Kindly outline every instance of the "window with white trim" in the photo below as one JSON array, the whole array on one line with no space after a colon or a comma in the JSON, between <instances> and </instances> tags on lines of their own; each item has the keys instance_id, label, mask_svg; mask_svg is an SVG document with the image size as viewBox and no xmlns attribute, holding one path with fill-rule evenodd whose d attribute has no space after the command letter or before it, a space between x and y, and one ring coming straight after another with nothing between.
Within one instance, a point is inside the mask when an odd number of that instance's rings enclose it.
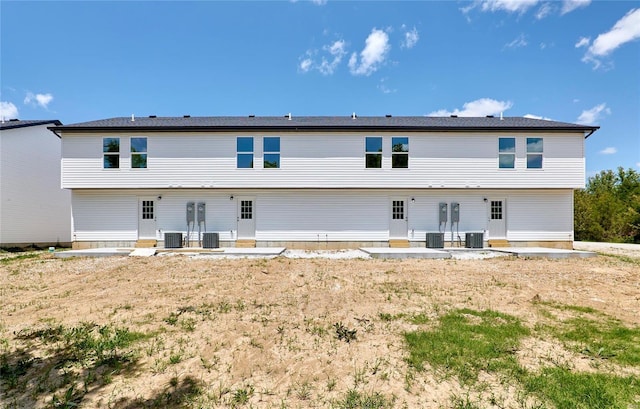
<instances>
[{"instance_id":1,"label":"window with white trim","mask_svg":"<svg viewBox=\"0 0 640 409\"><path fill-rule=\"evenodd\" d=\"M240 213L240 218L243 220L248 220L253 219L253 201L251 200L241 200Z\"/></svg>"},{"instance_id":2,"label":"window with white trim","mask_svg":"<svg viewBox=\"0 0 640 409\"><path fill-rule=\"evenodd\" d=\"M147 168L147 137L131 137L131 145L130 149L131 153L131 168Z\"/></svg>"},{"instance_id":3,"label":"window with white trim","mask_svg":"<svg viewBox=\"0 0 640 409\"><path fill-rule=\"evenodd\" d=\"M392 137L392 168L408 168L409 152L409 141L408 137Z\"/></svg>"},{"instance_id":4,"label":"window with white trim","mask_svg":"<svg viewBox=\"0 0 640 409\"><path fill-rule=\"evenodd\" d=\"M143 200L142 203L142 219L145 220L153 220L154 218L154 201L152 200Z\"/></svg>"},{"instance_id":5,"label":"window with white trim","mask_svg":"<svg viewBox=\"0 0 640 409\"><path fill-rule=\"evenodd\" d=\"M280 168L280 137L263 137L263 152L264 156L263 160L264 168Z\"/></svg>"},{"instance_id":6,"label":"window with white trim","mask_svg":"<svg viewBox=\"0 0 640 409\"><path fill-rule=\"evenodd\" d=\"M491 202L491 206L490 210L491 212L490 217L491 215L491 220L502 220L503 216L503 203L501 200L497 201L492 200Z\"/></svg>"},{"instance_id":7,"label":"window with white trim","mask_svg":"<svg viewBox=\"0 0 640 409\"><path fill-rule=\"evenodd\" d=\"M499 147L498 160L500 169L511 169L515 168L516 143L516 139L512 137L500 137L498 143Z\"/></svg>"},{"instance_id":8,"label":"window with white trim","mask_svg":"<svg viewBox=\"0 0 640 409\"><path fill-rule=\"evenodd\" d=\"M526 146L527 160L527 169L541 169L543 166L543 138L526 138L527 148Z\"/></svg>"},{"instance_id":9,"label":"window with white trim","mask_svg":"<svg viewBox=\"0 0 640 409\"><path fill-rule=\"evenodd\" d=\"M254 150L254 137L237 137L237 168L253 168Z\"/></svg>"},{"instance_id":10,"label":"window with white trim","mask_svg":"<svg viewBox=\"0 0 640 409\"><path fill-rule=\"evenodd\" d=\"M114 169L119 168L120 150L120 138L108 137L110 138L103 138L103 168L108 169Z\"/></svg>"},{"instance_id":11,"label":"window with white trim","mask_svg":"<svg viewBox=\"0 0 640 409\"><path fill-rule=\"evenodd\" d=\"M365 168L382 168L382 137L365 137Z\"/></svg>"},{"instance_id":12,"label":"window with white trim","mask_svg":"<svg viewBox=\"0 0 640 409\"><path fill-rule=\"evenodd\" d=\"M395 220L404 220L404 200L393 200L392 203L392 219Z\"/></svg>"}]
</instances>

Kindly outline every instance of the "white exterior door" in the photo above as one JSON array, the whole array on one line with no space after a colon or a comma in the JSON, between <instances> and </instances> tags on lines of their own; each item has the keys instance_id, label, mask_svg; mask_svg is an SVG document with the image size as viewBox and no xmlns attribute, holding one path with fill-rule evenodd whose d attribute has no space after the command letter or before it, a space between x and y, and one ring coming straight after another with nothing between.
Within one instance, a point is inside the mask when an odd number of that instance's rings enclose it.
<instances>
[{"instance_id":1,"label":"white exterior door","mask_svg":"<svg viewBox=\"0 0 640 409\"><path fill-rule=\"evenodd\" d=\"M237 239L255 239L255 198L251 197L239 197L237 201Z\"/></svg>"},{"instance_id":2,"label":"white exterior door","mask_svg":"<svg viewBox=\"0 0 640 409\"><path fill-rule=\"evenodd\" d=\"M390 210L389 233L389 238L396 239L404 239L408 238L408 216L407 212L408 210L406 198L396 198L390 198Z\"/></svg>"},{"instance_id":3,"label":"white exterior door","mask_svg":"<svg viewBox=\"0 0 640 409\"><path fill-rule=\"evenodd\" d=\"M154 198L139 198L138 223L138 239L156 239L156 207Z\"/></svg>"},{"instance_id":4,"label":"white exterior door","mask_svg":"<svg viewBox=\"0 0 640 409\"><path fill-rule=\"evenodd\" d=\"M501 239L506 238L506 200L503 198L490 198L488 201L488 221L489 239Z\"/></svg>"}]
</instances>

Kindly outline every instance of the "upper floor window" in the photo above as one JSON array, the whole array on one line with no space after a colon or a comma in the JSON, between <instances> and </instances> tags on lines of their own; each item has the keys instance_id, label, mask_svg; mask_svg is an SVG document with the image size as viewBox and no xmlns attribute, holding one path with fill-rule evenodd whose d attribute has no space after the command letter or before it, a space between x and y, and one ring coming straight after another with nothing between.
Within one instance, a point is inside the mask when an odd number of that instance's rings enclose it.
<instances>
[{"instance_id":1,"label":"upper floor window","mask_svg":"<svg viewBox=\"0 0 640 409\"><path fill-rule=\"evenodd\" d=\"M264 168L280 168L280 137L264 137L263 140L264 166Z\"/></svg>"},{"instance_id":2,"label":"upper floor window","mask_svg":"<svg viewBox=\"0 0 640 409\"><path fill-rule=\"evenodd\" d=\"M254 146L254 137L237 137L237 168L253 168Z\"/></svg>"},{"instance_id":3,"label":"upper floor window","mask_svg":"<svg viewBox=\"0 0 640 409\"><path fill-rule=\"evenodd\" d=\"M365 162L366 168L382 168L382 137L365 137Z\"/></svg>"},{"instance_id":4,"label":"upper floor window","mask_svg":"<svg viewBox=\"0 0 640 409\"><path fill-rule=\"evenodd\" d=\"M392 168L408 168L409 150L409 141L408 137L392 137Z\"/></svg>"},{"instance_id":5,"label":"upper floor window","mask_svg":"<svg viewBox=\"0 0 640 409\"><path fill-rule=\"evenodd\" d=\"M120 138L103 138L103 166L105 169L110 168L119 168L120 150Z\"/></svg>"},{"instance_id":6,"label":"upper floor window","mask_svg":"<svg viewBox=\"0 0 640 409\"><path fill-rule=\"evenodd\" d=\"M500 137L499 140L499 152L498 156L499 162L499 168L509 169L513 169L515 166L515 138L511 137Z\"/></svg>"},{"instance_id":7,"label":"upper floor window","mask_svg":"<svg viewBox=\"0 0 640 409\"><path fill-rule=\"evenodd\" d=\"M527 145L526 149L527 155L527 168L532 169L541 169L543 164L543 138L527 138L526 141Z\"/></svg>"},{"instance_id":8,"label":"upper floor window","mask_svg":"<svg viewBox=\"0 0 640 409\"><path fill-rule=\"evenodd\" d=\"M147 137L132 137L130 151L131 149L131 168L147 168Z\"/></svg>"}]
</instances>

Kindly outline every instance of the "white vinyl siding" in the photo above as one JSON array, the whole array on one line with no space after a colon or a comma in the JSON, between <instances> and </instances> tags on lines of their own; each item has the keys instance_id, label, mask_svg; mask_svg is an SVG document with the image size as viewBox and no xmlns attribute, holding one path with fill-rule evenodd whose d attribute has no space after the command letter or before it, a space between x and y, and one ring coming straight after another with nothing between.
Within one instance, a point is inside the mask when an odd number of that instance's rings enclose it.
<instances>
[{"instance_id":1,"label":"white vinyl siding","mask_svg":"<svg viewBox=\"0 0 640 409\"><path fill-rule=\"evenodd\" d=\"M63 134L63 187L68 188L330 188L578 188L584 187L584 138L582 133L506 135L516 138L515 170L508 172L500 171L495 164L498 153L496 138L501 135L485 133L467 134L450 132L410 134L409 160L411 168L402 172L402 177L398 179L398 170L392 170L391 145L393 137L402 135L383 135L382 170L373 172L364 167L365 137L372 134L334 133L281 134L280 170L262 169L262 139L266 134L254 137L254 169L236 169L236 135L186 132L178 133L145 133L154 153L148 157L148 168L143 172L132 170L129 149L129 137L138 135L121 136L120 170L102 169L102 134L89 135ZM535 172L535 178L526 168L526 137L544 137L544 168Z\"/></svg>"},{"instance_id":2,"label":"white vinyl siding","mask_svg":"<svg viewBox=\"0 0 640 409\"><path fill-rule=\"evenodd\" d=\"M289 191L266 192L257 196L256 240L271 241L349 241L353 240L382 241L388 240L388 211L387 194L373 192L307 191L303 192Z\"/></svg>"},{"instance_id":3,"label":"white vinyl siding","mask_svg":"<svg viewBox=\"0 0 640 409\"><path fill-rule=\"evenodd\" d=\"M206 229L202 225L202 231L218 232L222 241L237 239L237 202L241 196L254 198L255 240L276 242L299 241L314 242L359 241L380 242L388 240L392 198L401 197L406 198L404 211L408 219L408 238L412 241L424 241L427 232L437 232L440 226L438 217L439 203L444 202L450 206L444 240L464 240L466 232L486 232L490 215L490 202L483 201L485 197L505 197L506 239L513 241L569 241L573 239L572 201L573 193L571 189L547 190L469 190L433 189L384 191L380 190L316 190L248 189L242 190L175 189L155 192L161 199L156 199L157 239L162 240L164 232L186 232L186 202L206 202ZM78 190L73 193L73 206L75 241L133 241L137 240L138 212L138 198L153 196L148 190L116 190L110 191ZM450 209L451 202L460 203L460 221L455 230L451 232ZM197 240L197 227L190 240Z\"/></svg>"},{"instance_id":4,"label":"white vinyl siding","mask_svg":"<svg viewBox=\"0 0 640 409\"><path fill-rule=\"evenodd\" d=\"M541 191L522 192L510 195L507 199L508 240L517 241L533 241L537 240L544 241L560 241L573 240L573 191L569 190L548 191L540 190Z\"/></svg>"},{"instance_id":5,"label":"white vinyl siding","mask_svg":"<svg viewBox=\"0 0 640 409\"><path fill-rule=\"evenodd\" d=\"M69 191L60 188L60 166L61 140L46 128L54 123L49 124L9 129L2 129L0 136L0 245L17 244L69 243L71 239L71 215L70 208L71 196ZM97 143L102 143L99 137Z\"/></svg>"}]
</instances>

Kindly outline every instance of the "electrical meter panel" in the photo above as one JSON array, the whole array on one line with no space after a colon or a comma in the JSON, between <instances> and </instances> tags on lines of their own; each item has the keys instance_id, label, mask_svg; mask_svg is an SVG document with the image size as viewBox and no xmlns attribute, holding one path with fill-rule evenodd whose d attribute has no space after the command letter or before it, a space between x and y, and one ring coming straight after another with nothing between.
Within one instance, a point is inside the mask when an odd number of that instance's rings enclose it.
<instances>
[{"instance_id":1,"label":"electrical meter panel","mask_svg":"<svg viewBox=\"0 0 640 409\"><path fill-rule=\"evenodd\" d=\"M205 222L205 218L206 210L205 212L206 207L206 203L202 202L201 202L197 204L197 220L198 224L204 222Z\"/></svg>"},{"instance_id":2,"label":"electrical meter panel","mask_svg":"<svg viewBox=\"0 0 640 409\"><path fill-rule=\"evenodd\" d=\"M460 204L456 202L452 202L451 205L451 222L454 223L458 223L460 219Z\"/></svg>"},{"instance_id":3,"label":"electrical meter panel","mask_svg":"<svg viewBox=\"0 0 640 409\"><path fill-rule=\"evenodd\" d=\"M188 202L186 205L186 213L187 223L191 223L194 222L195 218L195 203L193 202Z\"/></svg>"},{"instance_id":4,"label":"electrical meter panel","mask_svg":"<svg viewBox=\"0 0 640 409\"><path fill-rule=\"evenodd\" d=\"M446 223L447 221L447 216L448 218L447 211L448 213L447 207L448 207L447 203L442 202L440 203L439 204L439 222L442 223Z\"/></svg>"}]
</instances>

